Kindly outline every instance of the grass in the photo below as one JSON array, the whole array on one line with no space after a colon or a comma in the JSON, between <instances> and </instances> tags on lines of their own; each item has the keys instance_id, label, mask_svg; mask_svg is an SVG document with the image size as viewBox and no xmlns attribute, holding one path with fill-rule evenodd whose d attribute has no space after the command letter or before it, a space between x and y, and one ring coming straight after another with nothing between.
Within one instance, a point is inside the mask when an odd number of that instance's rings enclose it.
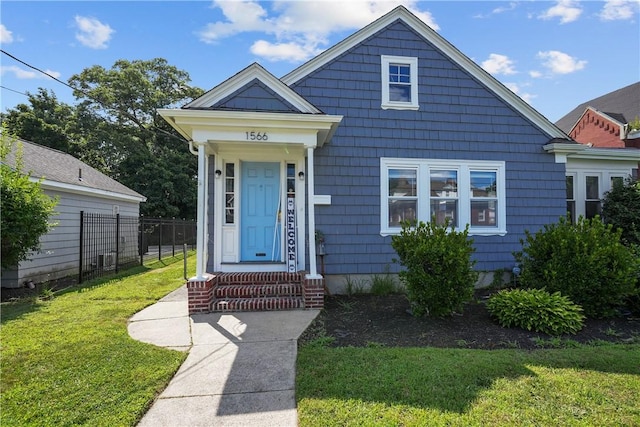
<instances>
[{"instance_id":1,"label":"grass","mask_svg":"<svg viewBox=\"0 0 640 427\"><path fill-rule=\"evenodd\" d=\"M93 281L57 294L48 295L49 299L33 298L1 305L2 344L1 373L0 384L2 389L0 422L1 426L59 426L63 425L128 426L135 425L149 407L156 395L165 387L184 359L186 354L135 341L127 335L127 322L132 315L183 284L183 265L181 256L144 267L137 267L112 278ZM188 260L192 271L195 256Z\"/></svg>"},{"instance_id":2,"label":"grass","mask_svg":"<svg viewBox=\"0 0 640 427\"><path fill-rule=\"evenodd\" d=\"M582 346L576 348L527 351L517 349L493 350L418 348L383 348L372 346L361 348L302 347L298 354L296 393L300 426L457 426L566 425L570 426L615 425L640 425L640 345L609 345L596 347Z\"/></svg>"}]
</instances>

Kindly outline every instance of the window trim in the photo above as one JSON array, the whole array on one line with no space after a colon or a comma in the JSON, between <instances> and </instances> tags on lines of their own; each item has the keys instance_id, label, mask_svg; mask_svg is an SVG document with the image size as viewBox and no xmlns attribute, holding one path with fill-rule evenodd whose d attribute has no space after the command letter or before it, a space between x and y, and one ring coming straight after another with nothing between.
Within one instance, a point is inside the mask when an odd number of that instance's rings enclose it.
<instances>
[{"instance_id":1,"label":"window trim","mask_svg":"<svg viewBox=\"0 0 640 427\"><path fill-rule=\"evenodd\" d=\"M419 110L418 91L418 57L408 57L385 55L381 55L381 72L382 96L381 109L411 110ZM408 65L410 68L411 102L405 102L391 101L389 98L389 64Z\"/></svg>"},{"instance_id":2,"label":"window trim","mask_svg":"<svg viewBox=\"0 0 640 427\"><path fill-rule=\"evenodd\" d=\"M380 235L385 236L400 234L401 227L389 227L389 169L417 169L418 197L416 214L418 221L430 222L430 169L436 169L456 170L458 174L458 226L455 230L462 231L468 222L469 226L469 235L488 236L498 235L503 236L507 234L506 211L506 167L504 161L447 160L433 159L380 158ZM486 227L478 226L471 226L471 186L470 171L489 171L496 172L497 200L498 205L497 214L497 226Z\"/></svg>"}]
</instances>

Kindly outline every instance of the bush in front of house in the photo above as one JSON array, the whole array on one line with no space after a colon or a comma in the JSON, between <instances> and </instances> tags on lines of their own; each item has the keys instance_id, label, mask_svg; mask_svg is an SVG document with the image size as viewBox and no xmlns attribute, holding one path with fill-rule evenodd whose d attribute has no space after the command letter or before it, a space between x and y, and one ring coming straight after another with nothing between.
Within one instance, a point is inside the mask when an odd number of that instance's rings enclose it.
<instances>
[{"instance_id":1,"label":"bush in front of house","mask_svg":"<svg viewBox=\"0 0 640 427\"><path fill-rule=\"evenodd\" d=\"M542 289L513 289L509 290L503 290L491 296L487 302L487 308L492 317L496 319L502 327L518 327L532 331L540 332L552 335L574 334L582 329L585 317L582 313L582 308L558 292L552 294Z\"/></svg>"},{"instance_id":2,"label":"bush in front of house","mask_svg":"<svg viewBox=\"0 0 640 427\"><path fill-rule=\"evenodd\" d=\"M620 240L621 230L613 230L612 226L603 224L599 217L585 219L580 217L575 225L563 217L555 224L548 225L534 234L526 232L526 240L521 241L523 248L521 252L514 253L515 258L521 265L522 272L520 278L521 286L527 288L545 289L551 293L560 292L582 307L586 316L600 318L615 315L616 311L635 290L638 268L638 259L633 255L631 250L623 245Z\"/></svg>"},{"instance_id":3,"label":"bush in front of house","mask_svg":"<svg viewBox=\"0 0 640 427\"><path fill-rule=\"evenodd\" d=\"M429 223L420 222L416 224L403 223L401 233L392 237L392 246L400 258L396 261L406 268L398 274L404 286L414 315L446 316L456 312L461 312L464 304L472 299L478 274L473 269L474 262L471 258L473 251L472 240L468 238L468 224L464 231L457 231L447 222L443 225L436 224L435 218Z\"/></svg>"},{"instance_id":4,"label":"bush in front of house","mask_svg":"<svg viewBox=\"0 0 640 427\"><path fill-rule=\"evenodd\" d=\"M612 189L604 195L602 209L602 214L604 222L612 225L614 229L622 229L621 239L623 243L629 246L636 245L640 245L640 181L630 178L623 182L615 181Z\"/></svg>"},{"instance_id":5,"label":"bush in front of house","mask_svg":"<svg viewBox=\"0 0 640 427\"><path fill-rule=\"evenodd\" d=\"M606 193L603 202L602 213L605 223L612 225L614 229L621 229L621 242L629 247L636 258L640 258L640 181L636 178L628 178L623 182L615 181L612 190ZM635 294L628 297L625 306L634 313L640 314L640 265L638 271Z\"/></svg>"}]
</instances>

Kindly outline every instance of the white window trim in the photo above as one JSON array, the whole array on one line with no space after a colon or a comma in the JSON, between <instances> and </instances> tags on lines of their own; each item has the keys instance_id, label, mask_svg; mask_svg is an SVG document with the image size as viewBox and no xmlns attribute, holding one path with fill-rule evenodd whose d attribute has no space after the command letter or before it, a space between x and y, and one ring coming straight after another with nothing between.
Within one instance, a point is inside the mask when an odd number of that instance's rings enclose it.
<instances>
[{"instance_id":1,"label":"white window trim","mask_svg":"<svg viewBox=\"0 0 640 427\"><path fill-rule=\"evenodd\" d=\"M418 57L403 57L399 56L381 55L382 96L381 109L413 110L419 110L418 91ZM405 102L389 101L389 65L395 63L405 65L409 65L411 77L411 102Z\"/></svg>"},{"instance_id":2,"label":"white window trim","mask_svg":"<svg viewBox=\"0 0 640 427\"><path fill-rule=\"evenodd\" d=\"M417 221L430 222L430 169L441 169L456 170L458 174L458 194L459 206L458 218L459 222L457 230L462 231L471 220L470 193L470 171L480 171L484 170L496 172L498 209L496 227L487 227L469 226L469 235L476 235L487 236L498 235L503 236L507 234L506 213L506 194L505 161L484 161L421 159L387 158L380 158L380 207L381 236L395 235L400 233L402 227L389 227L388 209L389 187L388 170L398 168L412 168L417 169L418 196L417 215Z\"/></svg>"}]
</instances>

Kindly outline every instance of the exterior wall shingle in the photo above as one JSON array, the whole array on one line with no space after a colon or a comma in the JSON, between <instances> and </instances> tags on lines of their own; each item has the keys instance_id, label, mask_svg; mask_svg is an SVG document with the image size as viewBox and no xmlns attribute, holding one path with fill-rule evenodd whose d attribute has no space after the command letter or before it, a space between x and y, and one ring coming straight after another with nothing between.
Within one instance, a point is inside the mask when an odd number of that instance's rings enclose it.
<instances>
[{"instance_id":1,"label":"exterior wall shingle","mask_svg":"<svg viewBox=\"0 0 640 427\"><path fill-rule=\"evenodd\" d=\"M565 165L555 163L554 156L544 152L543 145L549 142L549 137L404 24L397 22L291 86L297 92L327 114L344 115L343 120L332 140L315 152L316 194L331 194L332 205L316 207L316 227L324 233L326 241L325 269L327 274L369 274L382 273L387 265L396 268L391 260L396 256L390 244L392 238L380 236L380 157L506 161L507 236L474 236L478 270L510 269L513 264L512 252L519 249L525 229L535 231L545 224L554 222L565 213ZM419 111L381 110L380 55L419 57Z\"/></svg>"}]
</instances>

